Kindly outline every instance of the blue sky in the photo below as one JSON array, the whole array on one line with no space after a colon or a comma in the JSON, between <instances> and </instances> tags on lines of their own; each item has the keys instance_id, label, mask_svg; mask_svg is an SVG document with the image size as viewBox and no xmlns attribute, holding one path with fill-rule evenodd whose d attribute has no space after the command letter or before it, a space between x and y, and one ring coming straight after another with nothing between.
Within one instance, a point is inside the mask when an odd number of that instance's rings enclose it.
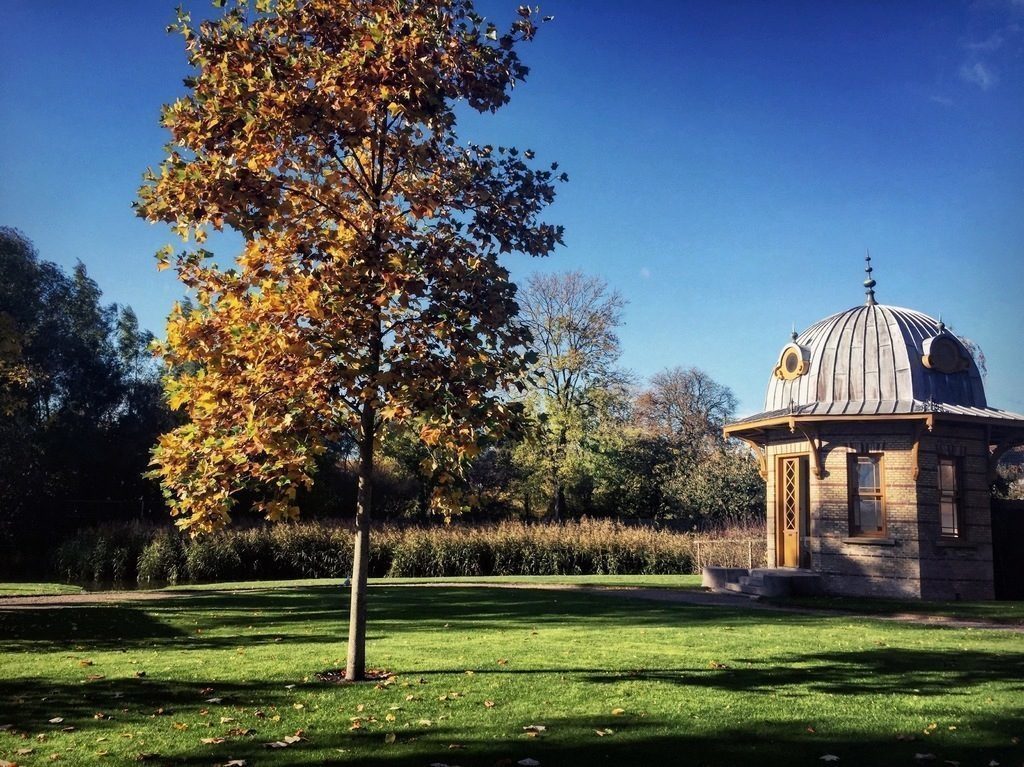
<instances>
[{"instance_id":1,"label":"blue sky","mask_svg":"<svg viewBox=\"0 0 1024 767\"><path fill-rule=\"evenodd\" d=\"M775 358L791 330L863 301L863 254L872 250L879 300L936 315L982 345L989 363L989 403L1024 412L1024 0L960 2L802 2L547 0L541 8L556 17L522 53L534 71L506 109L493 116L467 115L460 129L465 138L534 148L540 161L556 160L571 175L549 217L566 226L566 247L542 262L511 258L512 275L523 281L531 272L577 269L601 275L629 301L621 334L624 365L643 377L672 365L700 366L738 393L741 413L758 412ZM160 106L179 95L187 72L179 39L164 33L176 3L159 0L5 0L5 43L0 48L0 222L23 230L45 258L68 266L82 259L111 301L132 304L145 324L159 334L167 311L181 291L171 272L157 273L152 253L172 238L168 230L136 220L130 207L144 169L159 162L166 135L157 124ZM511 20L515 3L481 0L480 8L498 22ZM237 243L228 237L214 243L222 259ZM206 13L206 0L185 5Z\"/></svg>"}]
</instances>

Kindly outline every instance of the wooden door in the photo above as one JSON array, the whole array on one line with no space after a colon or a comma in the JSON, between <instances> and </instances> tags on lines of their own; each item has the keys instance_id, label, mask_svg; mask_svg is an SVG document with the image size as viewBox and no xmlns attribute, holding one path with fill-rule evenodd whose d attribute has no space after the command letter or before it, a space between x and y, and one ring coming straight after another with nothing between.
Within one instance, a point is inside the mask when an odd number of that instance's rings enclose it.
<instances>
[{"instance_id":1,"label":"wooden door","mask_svg":"<svg viewBox=\"0 0 1024 767\"><path fill-rule=\"evenodd\" d=\"M797 567L801 566L800 557L802 527L806 525L807 491L807 458L802 456L779 458L778 473L778 484L776 508L777 565L781 567Z\"/></svg>"}]
</instances>

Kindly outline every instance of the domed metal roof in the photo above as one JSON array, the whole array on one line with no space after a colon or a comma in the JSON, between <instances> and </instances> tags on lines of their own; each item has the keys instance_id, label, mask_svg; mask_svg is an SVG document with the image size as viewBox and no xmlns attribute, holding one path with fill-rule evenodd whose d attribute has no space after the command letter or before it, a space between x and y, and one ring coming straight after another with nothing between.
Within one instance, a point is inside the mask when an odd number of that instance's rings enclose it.
<instances>
[{"instance_id":1,"label":"domed metal roof","mask_svg":"<svg viewBox=\"0 0 1024 767\"><path fill-rule=\"evenodd\" d=\"M874 303L873 282L868 287L868 302L821 320L794 338L783 350L768 386L764 411L814 412L818 414L889 414L933 411L944 405L972 408L986 408L986 399L980 372L968 348L940 322L918 311Z\"/></svg>"}]
</instances>

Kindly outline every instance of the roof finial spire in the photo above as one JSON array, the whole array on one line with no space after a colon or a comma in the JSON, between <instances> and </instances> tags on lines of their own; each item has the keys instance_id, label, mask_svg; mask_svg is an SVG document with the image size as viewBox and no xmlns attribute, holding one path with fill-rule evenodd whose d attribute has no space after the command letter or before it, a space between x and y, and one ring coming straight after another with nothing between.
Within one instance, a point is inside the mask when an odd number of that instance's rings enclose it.
<instances>
[{"instance_id":1,"label":"roof finial spire","mask_svg":"<svg viewBox=\"0 0 1024 767\"><path fill-rule=\"evenodd\" d=\"M865 258L866 264L865 271L868 275L863 284L866 289L866 305L872 306L877 304L874 293L874 289L876 282L872 277L873 269L871 265L871 260L870 253L868 250Z\"/></svg>"},{"instance_id":2,"label":"roof finial spire","mask_svg":"<svg viewBox=\"0 0 1024 767\"><path fill-rule=\"evenodd\" d=\"M791 338L794 343L796 341L798 337L798 333L796 329L795 322L794 322L792 326Z\"/></svg>"}]
</instances>

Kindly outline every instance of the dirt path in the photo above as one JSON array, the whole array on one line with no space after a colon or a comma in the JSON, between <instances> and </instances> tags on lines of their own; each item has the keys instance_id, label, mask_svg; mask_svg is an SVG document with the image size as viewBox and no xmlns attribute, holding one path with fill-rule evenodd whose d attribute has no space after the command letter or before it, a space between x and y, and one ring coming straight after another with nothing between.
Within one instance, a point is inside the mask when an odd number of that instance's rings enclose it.
<instances>
[{"instance_id":1,"label":"dirt path","mask_svg":"<svg viewBox=\"0 0 1024 767\"><path fill-rule=\"evenodd\" d=\"M519 589L579 593L656 602L781 613L889 621L949 628L998 630L1024 634L1024 625L1002 624L989 621L960 619L947 616L912 613L877 614L810 608L767 603L746 596L715 593L706 590L532 583L433 582L417 583L373 584L370 589L382 586L408 588L464 588ZM0 610L47 607L57 609L71 607L119 603L153 602L181 599L194 595L266 590L261 587L254 589L147 591L113 591L43 596L14 596L0 597Z\"/></svg>"},{"instance_id":2,"label":"dirt path","mask_svg":"<svg viewBox=\"0 0 1024 767\"><path fill-rule=\"evenodd\" d=\"M127 602L142 602L163 601L176 598L199 592L181 591L158 591L132 590L134 591L102 591L60 595L22 595L0 596L0 609L45 606L57 608Z\"/></svg>"}]
</instances>

